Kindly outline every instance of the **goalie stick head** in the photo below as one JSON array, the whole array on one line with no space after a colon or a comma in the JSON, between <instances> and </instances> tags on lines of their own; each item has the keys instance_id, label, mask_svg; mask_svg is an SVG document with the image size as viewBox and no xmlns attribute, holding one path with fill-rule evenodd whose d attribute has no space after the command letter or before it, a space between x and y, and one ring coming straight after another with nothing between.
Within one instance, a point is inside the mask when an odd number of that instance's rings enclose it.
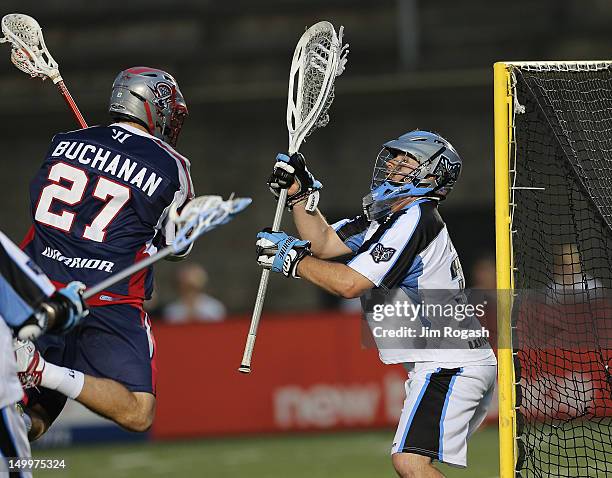
<instances>
[{"instance_id":1,"label":"goalie stick head","mask_svg":"<svg viewBox=\"0 0 612 478\"><path fill-rule=\"evenodd\" d=\"M439 135L428 131L414 130L384 144L376 159L371 186L371 192L363 198L363 210L370 221L380 219L389 214L393 205L400 199L408 197L434 197L443 200L452 189L460 174L462 161L459 155L450 143Z\"/></svg>"},{"instance_id":2,"label":"goalie stick head","mask_svg":"<svg viewBox=\"0 0 612 478\"><path fill-rule=\"evenodd\" d=\"M175 79L165 71L153 68L143 67L133 67L119 73L113 84L110 101L109 112L112 118L119 121L132 121L142 125L150 134L175 146L185 118L188 113L186 103Z\"/></svg>"},{"instance_id":3,"label":"goalie stick head","mask_svg":"<svg viewBox=\"0 0 612 478\"><path fill-rule=\"evenodd\" d=\"M287 126L289 134L289 154L297 152L301 144L314 130L326 126L329 121L329 110L334 98L334 84L336 77L342 75L347 62L348 44L343 45L343 27L336 33L332 24L326 21L321 21L307 29L301 37L295 49L290 71L287 111Z\"/></svg>"}]
</instances>

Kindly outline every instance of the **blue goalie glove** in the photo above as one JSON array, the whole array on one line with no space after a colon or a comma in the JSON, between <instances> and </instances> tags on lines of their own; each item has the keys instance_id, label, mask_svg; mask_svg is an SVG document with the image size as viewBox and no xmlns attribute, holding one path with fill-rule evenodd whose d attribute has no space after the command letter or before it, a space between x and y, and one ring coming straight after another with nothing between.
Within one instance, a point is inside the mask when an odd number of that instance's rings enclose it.
<instances>
[{"instance_id":1,"label":"blue goalie glove","mask_svg":"<svg viewBox=\"0 0 612 478\"><path fill-rule=\"evenodd\" d=\"M311 254L309 241L300 240L283 232L273 232L269 227L257 234L256 250L257 254L257 261L261 266L274 272L282 272L286 277L300 278L297 274L297 267L300 261L306 256Z\"/></svg>"},{"instance_id":2,"label":"blue goalie glove","mask_svg":"<svg viewBox=\"0 0 612 478\"><path fill-rule=\"evenodd\" d=\"M81 297L85 288L83 283L77 281L73 281L63 288L58 290L47 300L40 304L34 314L21 325L17 331L17 337L21 340L35 340L41 335L46 332L56 334L63 334L73 329L89 312L85 303Z\"/></svg>"},{"instance_id":3,"label":"blue goalie glove","mask_svg":"<svg viewBox=\"0 0 612 478\"><path fill-rule=\"evenodd\" d=\"M278 200L281 190L290 188L295 181L298 186L298 191L288 196L286 206L290 211L297 203L306 200L305 209L311 212L315 210L319 201L319 192L323 186L321 182L314 178L306 166L304 156L298 152L289 156L285 154L277 154L276 161L273 172L268 181L269 189Z\"/></svg>"},{"instance_id":4,"label":"blue goalie glove","mask_svg":"<svg viewBox=\"0 0 612 478\"><path fill-rule=\"evenodd\" d=\"M77 281L73 281L63 288L58 290L56 294L51 298L57 303L63 306L63 314L57 314L54 328L63 333L73 329L79 323L81 319L88 315L89 311L82 297L85 289L85 285Z\"/></svg>"}]
</instances>

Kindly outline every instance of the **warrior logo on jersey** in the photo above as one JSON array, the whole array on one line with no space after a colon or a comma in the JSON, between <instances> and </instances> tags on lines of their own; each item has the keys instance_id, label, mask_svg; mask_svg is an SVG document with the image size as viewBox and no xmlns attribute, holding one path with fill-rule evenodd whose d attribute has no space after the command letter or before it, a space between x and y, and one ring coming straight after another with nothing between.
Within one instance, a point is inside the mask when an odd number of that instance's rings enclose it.
<instances>
[{"instance_id":1,"label":"warrior logo on jersey","mask_svg":"<svg viewBox=\"0 0 612 478\"><path fill-rule=\"evenodd\" d=\"M396 249L392 248L385 248L381 243L377 243L374 247L370 253L375 263L386 262L390 260L396 251Z\"/></svg>"}]
</instances>

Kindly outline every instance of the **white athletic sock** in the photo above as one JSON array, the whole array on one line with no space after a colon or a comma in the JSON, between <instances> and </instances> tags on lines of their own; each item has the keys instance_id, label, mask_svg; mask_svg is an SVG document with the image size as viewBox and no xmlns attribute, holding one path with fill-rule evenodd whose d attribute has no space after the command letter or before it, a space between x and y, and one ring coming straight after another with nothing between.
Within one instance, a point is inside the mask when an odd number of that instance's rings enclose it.
<instances>
[{"instance_id":1,"label":"white athletic sock","mask_svg":"<svg viewBox=\"0 0 612 478\"><path fill-rule=\"evenodd\" d=\"M60 366L59 366L46 362L41 379L40 385L49 389L55 390L72 399L76 399L81 392L84 385L84 373Z\"/></svg>"}]
</instances>

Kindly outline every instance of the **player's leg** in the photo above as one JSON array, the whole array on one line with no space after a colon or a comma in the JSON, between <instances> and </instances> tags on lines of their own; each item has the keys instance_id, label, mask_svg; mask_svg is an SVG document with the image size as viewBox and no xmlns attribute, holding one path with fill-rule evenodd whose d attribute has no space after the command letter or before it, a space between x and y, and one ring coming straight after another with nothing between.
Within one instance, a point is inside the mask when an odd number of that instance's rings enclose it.
<instances>
[{"instance_id":1,"label":"player's leg","mask_svg":"<svg viewBox=\"0 0 612 478\"><path fill-rule=\"evenodd\" d=\"M452 369L436 368L419 363L411 374L406 386L407 395L392 450L394 466L400 477L437 477L442 476L431 463L435 460L464 468L467 463L467 441L470 429L470 424L474 425L477 420L481 422L490 401L490 394L495 380L496 366L474 366Z\"/></svg>"},{"instance_id":2,"label":"player's leg","mask_svg":"<svg viewBox=\"0 0 612 478\"><path fill-rule=\"evenodd\" d=\"M429 424L422 428L422 421L430 412L428 405L434 393L440 388L436 385L431 386L432 378L435 385L441 380L439 370L435 368L426 368L417 364L417 368L409 371L409 377L405 385L406 397L392 447L392 463L398 475L403 478L437 477L444 477L434 466L432 462L435 454L432 443L435 439L435 432L432 424L435 418L431 419ZM446 377L444 380L450 382Z\"/></svg>"},{"instance_id":3,"label":"player's leg","mask_svg":"<svg viewBox=\"0 0 612 478\"><path fill-rule=\"evenodd\" d=\"M31 458L31 452L24 421L22 419L15 405L16 404L12 404L0 409L0 457L5 458ZM10 469L8 474L4 474L6 470L3 465L0 468L0 476L6 476L18 478L29 478L33 475L29 472L13 468Z\"/></svg>"},{"instance_id":4,"label":"player's leg","mask_svg":"<svg viewBox=\"0 0 612 478\"><path fill-rule=\"evenodd\" d=\"M93 411L112 420L128 430L138 432L146 431L152 424L155 412L155 386L154 343L147 315L139 308L127 305L92 308L90 315L78 328L78 336L74 340L67 340L63 363L68 368L49 363L44 364L40 385L52 389L78 401ZM32 401L45 409L50 421L43 414L40 421L46 430L56 417L53 404L43 398ZM32 408L33 422L39 410ZM39 430L33 427L32 435L38 434Z\"/></svg>"},{"instance_id":5,"label":"player's leg","mask_svg":"<svg viewBox=\"0 0 612 478\"><path fill-rule=\"evenodd\" d=\"M142 392L132 392L119 382L110 379L93 377L86 375L83 390L76 400L91 410L114 421L127 430L135 432L145 432L152 426L155 414L156 404L156 398L152 393Z\"/></svg>"},{"instance_id":6,"label":"player's leg","mask_svg":"<svg viewBox=\"0 0 612 478\"><path fill-rule=\"evenodd\" d=\"M441 433L440 446L441 461L459 466L467 466L467 443L471 434L483 421L490 405L495 383L497 368L493 365L485 365L483 366L467 366L462 368L450 392L444 418L441 422L443 429Z\"/></svg>"},{"instance_id":7,"label":"player's leg","mask_svg":"<svg viewBox=\"0 0 612 478\"><path fill-rule=\"evenodd\" d=\"M84 383L81 391L75 400L97 413L116 422L116 423L130 431L141 432L148 430L152 424L155 412L156 401L154 394L143 392L132 392L120 383L113 380L84 375ZM54 390L46 390L36 399L36 403L28 405L27 413L32 423L28 436L31 441L38 439L46 432L59 415L67 400L66 396Z\"/></svg>"},{"instance_id":8,"label":"player's leg","mask_svg":"<svg viewBox=\"0 0 612 478\"><path fill-rule=\"evenodd\" d=\"M444 478L444 475L432 465L432 459L428 457L411 453L396 453L392 455L392 463L398 475L402 478Z\"/></svg>"},{"instance_id":9,"label":"player's leg","mask_svg":"<svg viewBox=\"0 0 612 478\"><path fill-rule=\"evenodd\" d=\"M474 414L469 423L468 428L467 437L468 441L471 436L480 426L483 422L487 416L495 391L495 379L491 385L489 389L485 394L483 398L479 403Z\"/></svg>"},{"instance_id":10,"label":"player's leg","mask_svg":"<svg viewBox=\"0 0 612 478\"><path fill-rule=\"evenodd\" d=\"M148 315L141 308L129 305L113 305L113 306L93 308L91 320L86 320L87 327L81 335L79 342L79 356L75 362L75 368L87 371L82 391L76 399L91 410L112 420L126 429L136 432L144 432L152 426L156 410L155 385L155 344Z\"/></svg>"}]
</instances>

